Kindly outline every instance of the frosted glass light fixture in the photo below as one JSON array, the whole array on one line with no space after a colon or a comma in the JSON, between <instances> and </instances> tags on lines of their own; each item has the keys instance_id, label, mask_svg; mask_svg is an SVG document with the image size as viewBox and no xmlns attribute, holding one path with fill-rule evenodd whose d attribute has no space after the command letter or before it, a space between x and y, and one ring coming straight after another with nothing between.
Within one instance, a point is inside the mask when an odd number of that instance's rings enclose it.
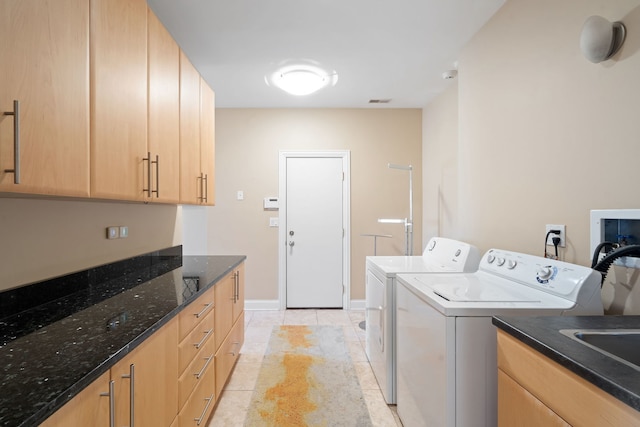
<instances>
[{"instance_id":1,"label":"frosted glass light fixture","mask_svg":"<svg viewBox=\"0 0 640 427\"><path fill-rule=\"evenodd\" d=\"M600 16L591 16L585 22L582 29L580 40L580 47L584 56L590 61L594 63L598 63L606 60L612 57L620 48L625 40L626 30L624 25L620 22L611 22Z\"/></svg>"},{"instance_id":2,"label":"frosted glass light fixture","mask_svg":"<svg viewBox=\"0 0 640 427\"><path fill-rule=\"evenodd\" d=\"M265 77L265 80L268 85L277 87L292 95L299 96L303 96L312 94L327 86L334 86L337 82L338 76L335 71L328 72L317 66L305 64L297 65L288 65L280 68L271 74Z\"/></svg>"}]
</instances>

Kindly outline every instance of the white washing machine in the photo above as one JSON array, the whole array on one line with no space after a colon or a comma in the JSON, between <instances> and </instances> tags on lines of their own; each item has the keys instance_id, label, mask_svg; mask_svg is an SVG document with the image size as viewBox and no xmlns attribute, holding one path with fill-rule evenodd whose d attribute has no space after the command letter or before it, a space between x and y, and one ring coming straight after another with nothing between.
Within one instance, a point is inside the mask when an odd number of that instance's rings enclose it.
<instances>
[{"instance_id":1,"label":"white washing machine","mask_svg":"<svg viewBox=\"0 0 640 427\"><path fill-rule=\"evenodd\" d=\"M477 272L469 274L409 274L397 276L397 410L404 427L431 426L453 427L482 426L493 427L497 426L497 380L496 331L491 321L493 315L603 315L600 287L601 274L590 268L544 258L502 250L492 249L483 256Z\"/></svg>"},{"instance_id":2,"label":"white washing machine","mask_svg":"<svg viewBox=\"0 0 640 427\"><path fill-rule=\"evenodd\" d=\"M386 402L390 404L396 403L396 360L395 319L395 287L396 275L400 273L423 272L469 272L477 270L480 254L476 247L465 243L445 238L435 237L429 241L422 256L370 256L366 258L366 353Z\"/></svg>"}]
</instances>

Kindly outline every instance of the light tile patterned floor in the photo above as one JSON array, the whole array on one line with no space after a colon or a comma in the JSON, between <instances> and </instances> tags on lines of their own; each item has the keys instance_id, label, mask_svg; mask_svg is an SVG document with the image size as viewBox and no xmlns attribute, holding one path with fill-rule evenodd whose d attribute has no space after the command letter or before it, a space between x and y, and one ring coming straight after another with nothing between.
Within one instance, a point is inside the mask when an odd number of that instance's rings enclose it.
<instances>
[{"instance_id":1,"label":"light tile patterned floor","mask_svg":"<svg viewBox=\"0 0 640 427\"><path fill-rule=\"evenodd\" d=\"M358 324L364 320L364 310L287 310L285 311L245 311L245 342L238 361L229 381L224 390L208 427L243 427L246 413L254 390L261 364L273 326L282 324L295 325L342 325L346 341L372 420L372 427L395 427L402 426L395 411L395 405L386 405L365 353L365 334Z\"/></svg>"}]
</instances>

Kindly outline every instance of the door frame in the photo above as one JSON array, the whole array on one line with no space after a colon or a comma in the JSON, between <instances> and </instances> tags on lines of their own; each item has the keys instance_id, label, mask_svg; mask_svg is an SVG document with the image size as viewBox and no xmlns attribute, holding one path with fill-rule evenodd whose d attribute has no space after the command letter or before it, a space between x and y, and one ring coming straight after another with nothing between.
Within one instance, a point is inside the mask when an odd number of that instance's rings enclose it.
<instances>
[{"instance_id":1,"label":"door frame","mask_svg":"<svg viewBox=\"0 0 640 427\"><path fill-rule=\"evenodd\" d=\"M279 229L278 233L279 251L279 293L278 297L280 310L286 310L286 260L287 236L286 232L287 216L286 208L287 158L342 158L342 168L344 176L343 183L343 210L342 214L344 231L343 246L343 270L342 274L343 286L343 309L350 309L350 258L351 254L350 249L350 155L350 150L312 151L289 151L279 150Z\"/></svg>"}]
</instances>

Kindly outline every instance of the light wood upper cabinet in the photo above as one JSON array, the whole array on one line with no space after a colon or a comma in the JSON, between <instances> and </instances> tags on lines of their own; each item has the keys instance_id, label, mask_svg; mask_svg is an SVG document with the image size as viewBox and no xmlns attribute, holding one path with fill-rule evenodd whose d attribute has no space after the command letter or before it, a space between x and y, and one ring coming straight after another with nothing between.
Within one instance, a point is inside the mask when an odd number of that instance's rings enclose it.
<instances>
[{"instance_id":1,"label":"light wood upper cabinet","mask_svg":"<svg viewBox=\"0 0 640 427\"><path fill-rule=\"evenodd\" d=\"M84 0L1 0L0 5L0 79L0 192L9 192L81 197L89 195L89 8L89 3ZM16 169L14 162L14 116L1 114L14 111L14 100L19 101L19 148L18 153L19 185L13 181L17 175L5 169Z\"/></svg>"},{"instance_id":2,"label":"light wood upper cabinet","mask_svg":"<svg viewBox=\"0 0 640 427\"><path fill-rule=\"evenodd\" d=\"M207 205L214 205L215 201L215 101L215 95L213 91L201 77L200 84L200 167L204 180L204 184L203 192L205 196L203 203Z\"/></svg>"},{"instance_id":3,"label":"light wood upper cabinet","mask_svg":"<svg viewBox=\"0 0 640 427\"><path fill-rule=\"evenodd\" d=\"M91 0L91 43L90 47L91 105L91 197L127 200L143 200L144 178L144 158L147 152L147 3L143 0Z\"/></svg>"},{"instance_id":4,"label":"light wood upper cabinet","mask_svg":"<svg viewBox=\"0 0 640 427\"><path fill-rule=\"evenodd\" d=\"M208 86L183 52L181 52L180 61L180 168L180 199L182 203L214 205L215 189L214 149L215 145L215 98L213 90Z\"/></svg>"},{"instance_id":5,"label":"light wood upper cabinet","mask_svg":"<svg viewBox=\"0 0 640 427\"><path fill-rule=\"evenodd\" d=\"M151 201L170 203L178 203L180 198L180 141L179 108L180 70L179 66L180 52L177 44L150 8L148 14L148 151L151 157L151 164L144 165L146 174L144 178L146 192L145 196Z\"/></svg>"},{"instance_id":6,"label":"light wood upper cabinet","mask_svg":"<svg viewBox=\"0 0 640 427\"><path fill-rule=\"evenodd\" d=\"M193 204L201 203L202 199L203 179L200 168L200 76L185 54L181 50L180 57L180 198L182 203Z\"/></svg>"}]
</instances>

